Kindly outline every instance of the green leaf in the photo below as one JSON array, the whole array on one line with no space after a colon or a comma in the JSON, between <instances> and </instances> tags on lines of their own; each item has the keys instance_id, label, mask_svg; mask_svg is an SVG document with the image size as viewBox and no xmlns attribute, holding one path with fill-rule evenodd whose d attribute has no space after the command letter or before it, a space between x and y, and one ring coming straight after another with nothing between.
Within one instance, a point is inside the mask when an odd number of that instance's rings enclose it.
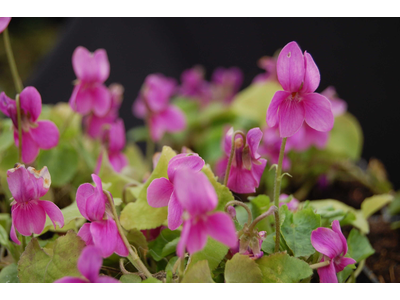
<instances>
[{"instance_id":1,"label":"green leaf","mask_svg":"<svg viewBox=\"0 0 400 300\"><path fill-rule=\"evenodd\" d=\"M182 281L182 283L215 283L212 279L212 277L209 265L206 259L201 261L199 261L193 265L191 269L187 271Z\"/></svg>"},{"instance_id":2,"label":"green leaf","mask_svg":"<svg viewBox=\"0 0 400 300\"><path fill-rule=\"evenodd\" d=\"M14 138L13 129L11 129L11 123L10 126L4 130L1 132L0 137L0 152L3 152L14 144Z\"/></svg>"},{"instance_id":3,"label":"green leaf","mask_svg":"<svg viewBox=\"0 0 400 300\"><path fill-rule=\"evenodd\" d=\"M130 174L135 179L141 182L144 176L149 170L143 155L139 147L135 144L130 143L132 144L127 145L124 152L127 157L129 162Z\"/></svg>"},{"instance_id":4,"label":"green leaf","mask_svg":"<svg viewBox=\"0 0 400 300\"><path fill-rule=\"evenodd\" d=\"M178 243L180 239L180 237L178 237L173 240L167 243L164 247L162 251L162 256L164 256L164 257L176 252L176 248Z\"/></svg>"},{"instance_id":5,"label":"green leaf","mask_svg":"<svg viewBox=\"0 0 400 300\"><path fill-rule=\"evenodd\" d=\"M207 243L204 249L191 255L188 263L187 270L188 271L198 262L203 260L207 260L211 271L215 270L226 255L229 249L228 247L221 243L209 237Z\"/></svg>"},{"instance_id":6,"label":"green leaf","mask_svg":"<svg viewBox=\"0 0 400 300\"><path fill-rule=\"evenodd\" d=\"M0 275L0 283L19 283L17 265L14 263L12 263L1 270Z\"/></svg>"},{"instance_id":7,"label":"green leaf","mask_svg":"<svg viewBox=\"0 0 400 300\"><path fill-rule=\"evenodd\" d=\"M0 245L2 245L6 247L8 247L9 243L8 235L6 231L0 223Z\"/></svg>"},{"instance_id":8,"label":"green leaf","mask_svg":"<svg viewBox=\"0 0 400 300\"><path fill-rule=\"evenodd\" d=\"M47 119L55 123L59 130L61 134L60 139L62 141L69 140L77 135L81 134L82 128L81 123L82 125L82 118L80 114L74 112L68 103L60 102L55 105L50 107L50 109L43 110L40 119ZM46 115L45 111L48 111L48 114ZM64 132L60 131L64 130Z\"/></svg>"},{"instance_id":9,"label":"green leaf","mask_svg":"<svg viewBox=\"0 0 400 300\"><path fill-rule=\"evenodd\" d=\"M143 186L138 198L135 203L130 203L122 210L120 218L121 224L125 229L129 230L135 228L139 229L139 230L156 228L164 223L167 218L167 207L155 208L150 206L147 201L147 188L154 179L162 177L168 178L167 173L168 164L171 158L175 156L176 154L169 146L164 146L158 163L152 174Z\"/></svg>"},{"instance_id":10,"label":"green leaf","mask_svg":"<svg viewBox=\"0 0 400 300\"><path fill-rule=\"evenodd\" d=\"M375 251L372 247L367 237L361 234L358 230L353 228L350 232L350 233L347 239L348 249L348 255L345 255L354 259L358 262L359 262L367 258L375 253Z\"/></svg>"},{"instance_id":11,"label":"green leaf","mask_svg":"<svg viewBox=\"0 0 400 300\"><path fill-rule=\"evenodd\" d=\"M39 155L36 161L39 167L47 166L52 178L52 186L60 187L68 183L74 176L77 171L79 159L79 155L73 146L68 143L64 142L65 143L60 142L58 146L52 149L46 151L42 150Z\"/></svg>"},{"instance_id":12,"label":"green leaf","mask_svg":"<svg viewBox=\"0 0 400 300\"><path fill-rule=\"evenodd\" d=\"M179 258L178 256L175 256L173 257L169 260L167 265L165 269L166 272L171 271L171 273L175 264Z\"/></svg>"},{"instance_id":13,"label":"green leaf","mask_svg":"<svg viewBox=\"0 0 400 300\"><path fill-rule=\"evenodd\" d=\"M81 275L77 268L77 261L82 251L85 246L85 242L81 238L77 236L75 232L71 230L64 236L60 237L54 242L53 255L47 254L44 250L40 248L37 238L32 238L21 257L18 263L18 276L21 282L26 283L33 282L38 283L47 282L49 283L66 276L80 277Z\"/></svg>"},{"instance_id":14,"label":"green leaf","mask_svg":"<svg viewBox=\"0 0 400 300\"><path fill-rule=\"evenodd\" d=\"M262 273L257 263L248 256L237 253L233 257L233 258L226 263L225 270L225 281L228 283L259 283L263 281Z\"/></svg>"},{"instance_id":15,"label":"green leaf","mask_svg":"<svg viewBox=\"0 0 400 300\"><path fill-rule=\"evenodd\" d=\"M267 235L266 239L263 241L262 245L262 249L265 253L270 254L274 253L275 246L275 242L274 237L275 237L275 233L274 233Z\"/></svg>"},{"instance_id":16,"label":"green leaf","mask_svg":"<svg viewBox=\"0 0 400 300\"><path fill-rule=\"evenodd\" d=\"M386 205L392 202L393 200L393 196L389 194L383 194L379 195L375 195L364 200L361 205L361 210L365 219L367 219L376 212L378 211Z\"/></svg>"},{"instance_id":17,"label":"green leaf","mask_svg":"<svg viewBox=\"0 0 400 300\"><path fill-rule=\"evenodd\" d=\"M284 252L278 253L263 257L255 261L260 268L263 278L263 283L295 283L312 275L313 271L306 262L290 256Z\"/></svg>"},{"instance_id":18,"label":"green leaf","mask_svg":"<svg viewBox=\"0 0 400 300\"><path fill-rule=\"evenodd\" d=\"M125 275L122 275L119 280L120 280L121 283L141 283L142 281L141 277L139 275L133 274L129 274Z\"/></svg>"},{"instance_id":19,"label":"green leaf","mask_svg":"<svg viewBox=\"0 0 400 300\"><path fill-rule=\"evenodd\" d=\"M142 281L142 283L161 283L163 282L153 277L149 277L151 278L147 278L146 280Z\"/></svg>"},{"instance_id":20,"label":"green leaf","mask_svg":"<svg viewBox=\"0 0 400 300\"><path fill-rule=\"evenodd\" d=\"M353 269L349 268L351 267L346 266L341 272L337 273L338 282L341 283L345 283L348 277L353 273Z\"/></svg>"},{"instance_id":21,"label":"green leaf","mask_svg":"<svg viewBox=\"0 0 400 300\"><path fill-rule=\"evenodd\" d=\"M149 243L149 251L153 258L157 261L159 261L169 254L174 253L164 249L169 243L177 239L179 239L180 233L178 230L172 231L168 229L164 229L157 238Z\"/></svg>"},{"instance_id":22,"label":"green leaf","mask_svg":"<svg viewBox=\"0 0 400 300\"><path fill-rule=\"evenodd\" d=\"M310 237L313 230L319 227L321 223L320 216L314 213L311 208L307 208L293 213L291 211L287 210L285 219L283 225L282 223L281 232L284 237L287 244L292 251L295 257L306 256L312 255L315 251L315 250L311 243Z\"/></svg>"},{"instance_id":23,"label":"green leaf","mask_svg":"<svg viewBox=\"0 0 400 300\"><path fill-rule=\"evenodd\" d=\"M251 210L253 218L254 219L263 213L267 211L270 207L271 206L270 199L267 195L259 195L255 197L249 197L249 199L251 203ZM259 222L257 224L255 228L259 231L267 231L267 232L271 231L270 221L272 217L272 216L265 218Z\"/></svg>"},{"instance_id":24,"label":"green leaf","mask_svg":"<svg viewBox=\"0 0 400 300\"><path fill-rule=\"evenodd\" d=\"M127 237L127 238L130 244L132 244L137 250L143 252L141 253L146 254L148 251L149 250L148 245L146 238L143 233L139 230L135 229L132 229L128 232Z\"/></svg>"}]
</instances>

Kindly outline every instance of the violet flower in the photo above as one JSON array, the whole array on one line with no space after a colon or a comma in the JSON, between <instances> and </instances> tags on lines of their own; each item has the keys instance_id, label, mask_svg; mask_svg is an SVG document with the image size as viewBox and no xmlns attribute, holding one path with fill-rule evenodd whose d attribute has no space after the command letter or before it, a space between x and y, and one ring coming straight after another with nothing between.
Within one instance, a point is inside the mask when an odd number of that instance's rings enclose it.
<instances>
[{"instance_id":1,"label":"violet flower","mask_svg":"<svg viewBox=\"0 0 400 300\"><path fill-rule=\"evenodd\" d=\"M185 70L181 75L181 85L179 89L179 94L185 97L193 98L197 100L202 104L207 104L211 101L212 97L212 93L210 84L204 79L204 72L203 68L199 66L196 66L192 68Z\"/></svg>"},{"instance_id":2,"label":"violet flower","mask_svg":"<svg viewBox=\"0 0 400 300\"><path fill-rule=\"evenodd\" d=\"M256 237L252 237L255 239L253 243L249 243L246 249L242 249L242 251L240 251L240 247L239 243L236 247L230 249L231 256L239 252L240 254L249 256L250 259L256 260L262 257L264 253L261 249L263 241L265 240L267 235L266 231L259 231Z\"/></svg>"},{"instance_id":3,"label":"violet flower","mask_svg":"<svg viewBox=\"0 0 400 300\"><path fill-rule=\"evenodd\" d=\"M314 146L318 149L324 149L328 142L329 136L329 132L324 132L318 131L314 129L305 123L299 129L293 136L287 139L291 142L293 149L300 152L304 151L308 149L312 146Z\"/></svg>"},{"instance_id":4,"label":"violet flower","mask_svg":"<svg viewBox=\"0 0 400 300\"><path fill-rule=\"evenodd\" d=\"M207 242L207 235L231 248L236 246L238 242L235 227L231 218L227 213L221 212L212 212L216 207L218 203L216 192L204 173L195 171L188 169L177 171L174 181L174 191L179 202L182 206L184 211L184 222L180 240L177 246L177 252L178 256L183 257L185 253L186 248L190 255L203 249Z\"/></svg>"},{"instance_id":5,"label":"violet flower","mask_svg":"<svg viewBox=\"0 0 400 300\"><path fill-rule=\"evenodd\" d=\"M267 160L262 158L258 153L258 148L263 134L259 128L254 128L249 130L246 137L246 141L244 141L242 136L237 134L235 138L235 152L230 171L227 184L228 188L237 193L243 194L248 193L254 193L260 182L261 177L266 165ZM233 128L230 128L224 137L222 146L226 156L217 162L216 169L218 176L224 177L230 154L232 145L232 136L234 133Z\"/></svg>"},{"instance_id":6,"label":"violet flower","mask_svg":"<svg viewBox=\"0 0 400 300\"><path fill-rule=\"evenodd\" d=\"M279 198L279 206L287 205L288 209L291 211L295 211L298 209L300 201L293 197L292 198L289 202L285 202L285 200L290 196L286 194L281 194Z\"/></svg>"},{"instance_id":7,"label":"violet flower","mask_svg":"<svg viewBox=\"0 0 400 300\"><path fill-rule=\"evenodd\" d=\"M47 150L57 146L59 139L59 131L57 127L53 122L46 120L37 121L41 113L42 105L42 100L40 94L34 87L28 86L19 95L20 100L21 112L22 142L22 161L28 164L33 162L39 153L39 149L43 149ZM16 146L19 147L18 131L17 108L16 101L8 98L3 91L0 95L0 110L7 116L11 118L14 126L14 138Z\"/></svg>"},{"instance_id":8,"label":"violet flower","mask_svg":"<svg viewBox=\"0 0 400 300\"><path fill-rule=\"evenodd\" d=\"M179 201L177 200L174 185L175 187L175 178L177 173L181 172L181 170L189 169L196 172L201 171L204 165L204 160L197 154L179 154L172 158L169 162L167 171L168 179L163 177L155 179L152 181L147 190L147 199L150 206L155 207L161 207L168 206L168 227L171 231L177 229L182 223L182 216L183 210Z\"/></svg>"},{"instance_id":9,"label":"violet flower","mask_svg":"<svg viewBox=\"0 0 400 300\"><path fill-rule=\"evenodd\" d=\"M109 76L110 71L110 67L106 51L103 49L97 49L94 53L90 53L86 48L80 46L75 49L72 58L72 62L74 71L77 78L76 84L73 90L69 103L72 109L82 115L86 115L92 112L97 116L101 117L107 114L111 106L111 95L104 83Z\"/></svg>"},{"instance_id":10,"label":"violet flower","mask_svg":"<svg viewBox=\"0 0 400 300\"><path fill-rule=\"evenodd\" d=\"M232 67L227 69L220 67L213 72L211 80L214 94L215 94L213 97L226 103L230 103L239 90L243 82L243 74L241 70L236 67Z\"/></svg>"},{"instance_id":11,"label":"violet flower","mask_svg":"<svg viewBox=\"0 0 400 300\"><path fill-rule=\"evenodd\" d=\"M101 179L96 175L92 173L92 178L95 183L95 187L88 183L85 183L79 186L76 195L76 202L79 210L83 217L92 222L90 223L85 223L78 232L78 234L85 242L87 246L94 245L100 249L101 255L105 258L114 253L126 257L129 253L121 238L111 212L107 207L109 204L106 196L103 191Z\"/></svg>"},{"instance_id":12,"label":"violet flower","mask_svg":"<svg viewBox=\"0 0 400 300\"><path fill-rule=\"evenodd\" d=\"M320 73L311 55L305 51L304 56L296 42L291 42L282 49L279 55L277 63L277 71L278 79L284 90L276 92L268 108L266 121L269 127L273 127L279 123L280 136L283 138L292 136L299 130L304 121L315 130L324 132L332 130L334 119L330 102L326 97L314 92L320 84Z\"/></svg>"},{"instance_id":13,"label":"violet flower","mask_svg":"<svg viewBox=\"0 0 400 300\"><path fill-rule=\"evenodd\" d=\"M340 221L334 220L332 224L332 229L322 227L318 228L311 233L311 243L316 250L324 255L322 261L330 260L330 264L325 267L317 268L321 283L336 283L338 282L336 274L344 269L348 265L356 263L355 259L344 257L348 250L347 242L346 239L342 233L339 222Z\"/></svg>"},{"instance_id":14,"label":"violet flower","mask_svg":"<svg viewBox=\"0 0 400 300\"><path fill-rule=\"evenodd\" d=\"M275 57L270 57L266 56L259 59L258 63L259 67L265 70L265 73L260 74L255 77L252 82L253 83L264 83L268 81L278 81L276 67L277 62L277 58Z\"/></svg>"},{"instance_id":15,"label":"violet flower","mask_svg":"<svg viewBox=\"0 0 400 300\"><path fill-rule=\"evenodd\" d=\"M146 78L138 97L132 106L134 116L147 120L151 137L155 141L159 141L165 132L178 132L183 130L186 126L186 119L184 113L176 106L169 104L170 99L174 93L176 87L176 83L174 79L168 78L161 74L149 74Z\"/></svg>"},{"instance_id":16,"label":"violet flower","mask_svg":"<svg viewBox=\"0 0 400 300\"><path fill-rule=\"evenodd\" d=\"M0 33L2 33L8 26L11 20L11 17L0 17Z\"/></svg>"},{"instance_id":17,"label":"violet flower","mask_svg":"<svg viewBox=\"0 0 400 300\"><path fill-rule=\"evenodd\" d=\"M347 110L347 103L343 100L339 98L338 97L335 88L332 86L330 86L320 93L324 96L329 100L330 100L333 114L335 117L344 114Z\"/></svg>"},{"instance_id":18,"label":"violet flower","mask_svg":"<svg viewBox=\"0 0 400 300\"><path fill-rule=\"evenodd\" d=\"M55 283L120 283L118 280L112 277L103 275L98 275L101 268L103 261L100 250L94 246L86 246L83 250L79 258L77 266L79 271L83 276L85 278L67 276L62 278L55 281Z\"/></svg>"},{"instance_id":19,"label":"violet flower","mask_svg":"<svg viewBox=\"0 0 400 300\"><path fill-rule=\"evenodd\" d=\"M29 236L33 234L40 234L44 229L47 213L55 228L57 223L61 229L64 225L64 218L62 213L58 207L51 201L39 200L39 198L44 196L48 191L51 184L51 177L47 167L43 167L40 171L31 167L25 168L24 164L17 164L15 168L7 170L7 180L10 191L14 199L11 204L11 211L12 223L10 235L12 240L19 245L21 244L16 235L16 230L24 236Z\"/></svg>"}]
</instances>

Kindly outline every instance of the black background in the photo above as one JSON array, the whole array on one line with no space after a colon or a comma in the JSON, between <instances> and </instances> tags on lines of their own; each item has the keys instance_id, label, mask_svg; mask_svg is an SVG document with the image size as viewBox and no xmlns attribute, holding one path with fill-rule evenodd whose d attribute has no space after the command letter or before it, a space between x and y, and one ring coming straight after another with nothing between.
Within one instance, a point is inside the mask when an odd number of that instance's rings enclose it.
<instances>
[{"instance_id":1,"label":"black background","mask_svg":"<svg viewBox=\"0 0 400 300\"><path fill-rule=\"evenodd\" d=\"M99 48L106 48L111 66L111 74L106 83L119 82L125 87L125 95L123 105L120 113L128 129L142 123L131 115L131 106L146 76L151 73L158 72L178 79L182 71L196 64L202 64L206 69L208 78L216 67L238 66L243 70L245 77L244 87L248 86L255 75L262 73L255 62L264 55L272 55L277 50L293 40L297 41L302 49L311 53L320 70L321 76L320 92L330 85L335 86L341 98L347 101L349 111L357 117L364 131L364 142L363 157L367 159L375 157L383 161L396 188L400 188L400 162L397 144L400 115L399 56L400 19L396 18L134 18L78 18L76 19L61 19L56 22L62 22L62 29L56 46L46 58L39 63L33 75L26 84L35 85L41 94L44 103L55 103L61 101L68 101L72 91L72 82L75 78L71 63L72 53L77 46L81 45L93 51Z\"/></svg>"}]
</instances>

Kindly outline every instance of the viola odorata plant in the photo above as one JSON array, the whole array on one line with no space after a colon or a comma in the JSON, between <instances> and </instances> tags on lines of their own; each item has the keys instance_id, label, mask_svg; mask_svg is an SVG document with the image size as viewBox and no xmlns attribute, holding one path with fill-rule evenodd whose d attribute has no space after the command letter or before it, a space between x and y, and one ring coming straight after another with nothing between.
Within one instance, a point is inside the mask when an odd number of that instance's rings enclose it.
<instances>
[{"instance_id":1,"label":"viola odorata plant","mask_svg":"<svg viewBox=\"0 0 400 300\"><path fill-rule=\"evenodd\" d=\"M204 79L204 75L205 71L201 66L197 66L186 70L182 72L181 77L181 84L178 90L178 94L189 99L193 99L204 105L208 104L211 101L212 97L211 84Z\"/></svg>"}]
</instances>

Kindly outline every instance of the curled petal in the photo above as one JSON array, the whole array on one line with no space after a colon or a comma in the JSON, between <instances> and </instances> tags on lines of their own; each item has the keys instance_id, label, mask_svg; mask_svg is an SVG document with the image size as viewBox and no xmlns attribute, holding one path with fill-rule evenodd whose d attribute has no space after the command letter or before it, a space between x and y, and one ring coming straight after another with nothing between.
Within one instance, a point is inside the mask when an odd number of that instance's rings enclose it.
<instances>
[{"instance_id":1,"label":"curled petal","mask_svg":"<svg viewBox=\"0 0 400 300\"><path fill-rule=\"evenodd\" d=\"M284 100L280 107L279 116L280 120L279 121L279 128L281 138L293 136L299 129L302 125L304 121L305 116L305 112L302 103L295 100Z\"/></svg>"},{"instance_id":2,"label":"curled petal","mask_svg":"<svg viewBox=\"0 0 400 300\"><path fill-rule=\"evenodd\" d=\"M260 156L257 151L261 140L263 135L263 134L260 128L256 127L258 128L254 128L248 131L246 138L247 139L247 143L249 146L251 155L253 159L258 159L261 157Z\"/></svg>"},{"instance_id":3,"label":"curled petal","mask_svg":"<svg viewBox=\"0 0 400 300\"><path fill-rule=\"evenodd\" d=\"M227 155L229 156L231 151L232 145L232 137L234 133L234 131L233 127L230 127L229 130L226 131L224 135L224 137L222 141L222 148Z\"/></svg>"},{"instance_id":4,"label":"curled petal","mask_svg":"<svg viewBox=\"0 0 400 300\"><path fill-rule=\"evenodd\" d=\"M334 264L331 262L328 266L324 267L318 269L318 273L320 278L320 283L338 283L337 276L335 270Z\"/></svg>"},{"instance_id":5,"label":"curled petal","mask_svg":"<svg viewBox=\"0 0 400 300\"><path fill-rule=\"evenodd\" d=\"M168 167L167 171L169 180L173 183L175 172L178 170L185 169L189 169L195 171L200 171L203 167L205 163L204 162L204 161L199 155L195 154L189 154L183 153L175 156L169 161Z\"/></svg>"},{"instance_id":6,"label":"curled petal","mask_svg":"<svg viewBox=\"0 0 400 300\"><path fill-rule=\"evenodd\" d=\"M22 235L27 236L31 235L32 233L39 234L43 231L46 219L46 214L44 210L38 203L35 199L30 201L15 205L15 209L13 211L14 219L14 223L16 230L22 234Z\"/></svg>"},{"instance_id":7,"label":"curled petal","mask_svg":"<svg viewBox=\"0 0 400 300\"><path fill-rule=\"evenodd\" d=\"M340 239L342 243L343 251L343 255L346 255L348 248L346 239L343 234L341 230L340 224L338 220L334 220L332 223L332 230L336 233L337 233L340 238Z\"/></svg>"},{"instance_id":8,"label":"curled petal","mask_svg":"<svg viewBox=\"0 0 400 300\"><path fill-rule=\"evenodd\" d=\"M301 85L304 79L305 72L304 59L302 52L297 43L293 41L287 44L281 51L278 58L277 63L277 73L278 79L280 83L285 91L294 92L299 91Z\"/></svg>"},{"instance_id":9,"label":"curled petal","mask_svg":"<svg viewBox=\"0 0 400 300\"><path fill-rule=\"evenodd\" d=\"M232 165L228 180L227 187L233 191L240 194L254 193L256 188L259 184L253 174L253 170L249 170L244 168L238 168ZM262 169L263 171L265 167L265 163ZM252 167L258 167L260 166L254 165Z\"/></svg>"},{"instance_id":10,"label":"curled petal","mask_svg":"<svg viewBox=\"0 0 400 300\"><path fill-rule=\"evenodd\" d=\"M85 242L87 246L92 245L94 245L92 237L90 230L91 223L85 223L80 229L77 235Z\"/></svg>"},{"instance_id":11,"label":"curled petal","mask_svg":"<svg viewBox=\"0 0 400 300\"><path fill-rule=\"evenodd\" d=\"M308 125L314 129L318 131L326 132L331 130L334 124L334 119L331 107L331 103L327 98L321 95L316 93L311 93L313 94L308 94L304 96L304 100L302 102L304 106L305 116L305 120Z\"/></svg>"},{"instance_id":12,"label":"curled petal","mask_svg":"<svg viewBox=\"0 0 400 300\"><path fill-rule=\"evenodd\" d=\"M17 123L16 117L17 112L16 105L16 101L10 98L3 92L1 92L0 95L0 111L2 112L8 117L12 118L14 125L18 124Z\"/></svg>"},{"instance_id":13,"label":"curled petal","mask_svg":"<svg viewBox=\"0 0 400 300\"><path fill-rule=\"evenodd\" d=\"M50 187L51 183L51 177L47 167L46 166L41 169L37 170L32 167L28 167L27 171L34 185L35 189L34 195L33 195L32 199L38 199L43 196L47 193Z\"/></svg>"},{"instance_id":14,"label":"curled petal","mask_svg":"<svg viewBox=\"0 0 400 300\"><path fill-rule=\"evenodd\" d=\"M69 103L72 109L82 115L86 115L87 114L91 111L92 107L92 89L89 87L85 87L83 83L78 83L74 88L73 92L69 101Z\"/></svg>"},{"instance_id":15,"label":"curled petal","mask_svg":"<svg viewBox=\"0 0 400 300\"><path fill-rule=\"evenodd\" d=\"M57 127L53 122L44 120L46 121L39 121L37 122L38 126L35 128L31 128L30 132L31 132L32 139L36 142L39 147L46 150L50 149L58 145L60 133Z\"/></svg>"},{"instance_id":16,"label":"curled petal","mask_svg":"<svg viewBox=\"0 0 400 300\"><path fill-rule=\"evenodd\" d=\"M168 179L164 178L157 178L152 181L149 186L147 190L147 199L150 206L155 207L162 207L167 206L169 202L174 189L174 187Z\"/></svg>"},{"instance_id":17,"label":"curled petal","mask_svg":"<svg viewBox=\"0 0 400 300\"><path fill-rule=\"evenodd\" d=\"M56 225L57 223L61 229L64 225L64 217L61 211L54 203L50 201L38 200L38 203L43 209L49 217L53 224L55 229L56 229Z\"/></svg>"},{"instance_id":18,"label":"curled petal","mask_svg":"<svg viewBox=\"0 0 400 300\"><path fill-rule=\"evenodd\" d=\"M8 186L13 197L18 203L25 202L33 199L36 193L36 189L33 181L27 170L23 164L19 164L14 168L7 170L7 180Z\"/></svg>"},{"instance_id":19,"label":"curled petal","mask_svg":"<svg viewBox=\"0 0 400 300\"><path fill-rule=\"evenodd\" d=\"M20 102L21 108L24 112L26 114L30 116L30 121L35 122L38 118L40 116L42 105L42 100L40 95L36 88L32 87L33 86L28 86L21 92L20 97Z\"/></svg>"},{"instance_id":20,"label":"curled petal","mask_svg":"<svg viewBox=\"0 0 400 300\"><path fill-rule=\"evenodd\" d=\"M290 92L280 91L276 91L274 95L268 108L266 121L269 127L274 127L279 121L279 112L282 102L290 96Z\"/></svg>"},{"instance_id":21,"label":"curled petal","mask_svg":"<svg viewBox=\"0 0 400 300\"><path fill-rule=\"evenodd\" d=\"M322 227L315 229L311 234L311 242L314 248L319 252L332 259L340 255L344 251L343 246L341 239L337 233L330 229Z\"/></svg>"},{"instance_id":22,"label":"curled petal","mask_svg":"<svg viewBox=\"0 0 400 300\"><path fill-rule=\"evenodd\" d=\"M206 224L207 228L207 232L211 237L220 242L226 245L231 248L235 248L238 242L238 238L236 234L236 230L233 222L229 215L225 213L221 212L217 212L208 216Z\"/></svg>"},{"instance_id":23,"label":"curled petal","mask_svg":"<svg viewBox=\"0 0 400 300\"><path fill-rule=\"evenodd\" d=\"M101 250L102 255L104 258L108 257L115 251L117 240L118 231L116 226L115 221L110 219L105 220L92 222L90 228L94 244L97 247Z\"/></svg>"},{"instance_id":24,"label":"curled petal","mask_svg":"<svg viewBox=\"0 0 400 300\"><path fill-rule=\"evenodd\" d=\"M10 236L12 241L19 245L22 243L18 240L16 233L14 223L14 216L13 212L15 208L15 206L12 206L11 209L12 222L10 232Z\"/></svg>"},{"instance_id":25,"label":"curled petal","mask_svg":"<svg viewBox=\"0 0 400 300\"><path fill-rule=\"evenodd\" d=\"M351 264L355 264L357 262L354 259L345 257L342 257L339 262L339 264L336 260L334 264L335 265L335 269L336 273L341 272L346 266Z\"/></svg>"},{"instance_id":26,"label":"curled petal","mask_svg":"<svg viewBox=\"0 0 400 300\"><path fill-rule=\"evenodd\" d=\"M170 230L174 230L178 228L182 223L182 217L183 209L181 205L175 195L175 193L173 193L169 202L168 207L168 227Z\"/></svg>"},{"instance_id":27,"label":"curled petal","mask_svg":"<svg viewBox=\"0 0 400 300\"><path fill-rule=\"evenodd\" d=\"M102 265L103 261L100 250L94 246L86 246L83 250L79 258L78 263L78 269L83 276L87 278L91 282L96 282L99 274L100 269Z\"/></svg>"},{"instance_id":28,"label":"curled petal","mask_svg":"<svg viewBox=\"0 0 400 300\"><path fill-rule=\"evenodd\" d=\"M89 197L93 194L94 194L95 189L92 185L88 183L83 183L85 184L80 185L77 191L76 196L76 202L79 210L83 217L89 220L89 218L86 211L86 202Z\"/></svg>"},{"instance_id":29,"label":"curled petal","mask_svg":"<svg viewBox=\"0 0 400 300\"><path fill-rule=\"evenodd\" d=\"M305 60L305 76L303 85L301 91L301 93L312 93L318 88L320 81L320 75L319 70L314 61L312 57L309 53L305 52L304 56Z\"/></svg>"}]
</instances>

